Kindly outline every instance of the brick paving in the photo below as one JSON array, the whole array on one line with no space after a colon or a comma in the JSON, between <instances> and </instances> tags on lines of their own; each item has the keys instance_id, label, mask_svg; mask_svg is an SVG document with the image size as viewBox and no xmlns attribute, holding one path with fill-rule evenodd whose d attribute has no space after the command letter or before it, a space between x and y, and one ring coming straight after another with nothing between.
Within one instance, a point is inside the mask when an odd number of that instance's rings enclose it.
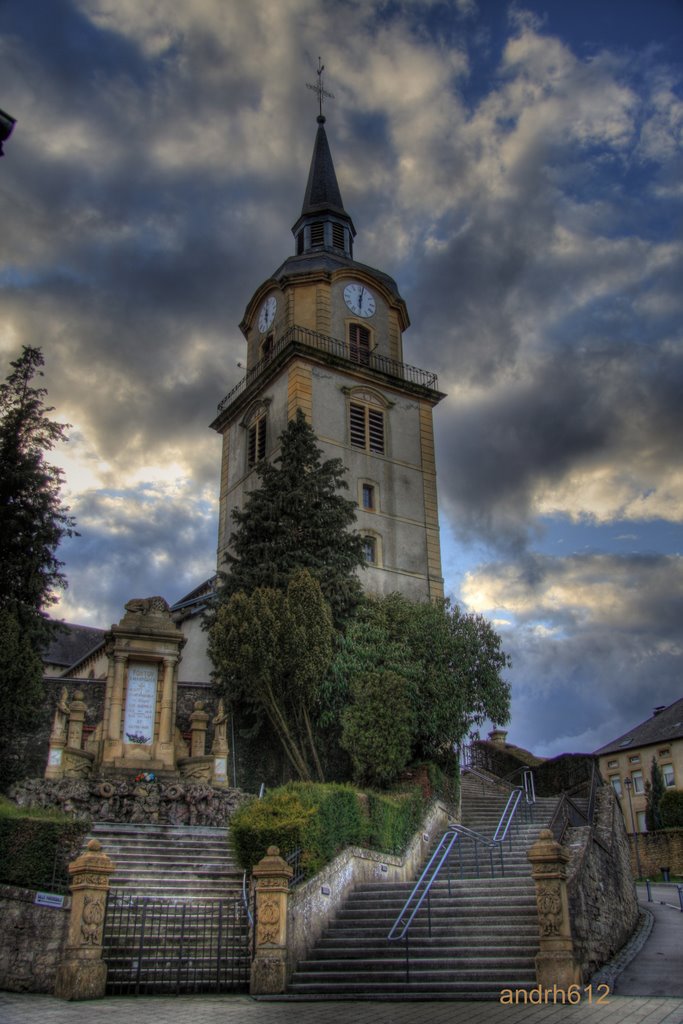
<instances>
[{"instance_id":1,"label":"brick paving","mask_svg":"<svg viewBox=\"0 0 683 1024\"><path fill-rule=\"evenodd\" d=\"M683 1024L683 999L610 996L605 1004L597 1005L595 994L591 1004L586 997L579 1005L508 1006L490 1002L317 1002L264 1002L241 996L120 997L92 1001L68 1003L44 995L0 993L0 1021L4 1024L137 1024L143 1021L147 1024L424 1024L570 1024L676 1024Z\"/></svg>"},{"instance_id":2,"label":"brick paving","mask_svg":"<svg viewBox=\"0 0 683 1024\"><path fill-rule=\"evenodd\" d=\"M653 890L653 903L646 903L644 887L638 887L642 912L640 925L633 937L615 959L593 978L591 995L586 991L578 1005L547 1004L535 1005L505 1005L497 1002L411 1001L406 1002L291 1000L279 1001L255 1000L246 995L158 997L109 997L99 1000L68 1003L47 995L0 992L0 1024L528 1024L683 1024L683 998L678 995L683 969L683 916L671 894L676 887L658 888ZM661 974L660 948L666 949L667 973ZM597 1002L604 991L598 984L609 985L610 993L604 1002ZM631 992L635 986L641 994L619 995L628 982Z\"/></svg>"}]
</instances>

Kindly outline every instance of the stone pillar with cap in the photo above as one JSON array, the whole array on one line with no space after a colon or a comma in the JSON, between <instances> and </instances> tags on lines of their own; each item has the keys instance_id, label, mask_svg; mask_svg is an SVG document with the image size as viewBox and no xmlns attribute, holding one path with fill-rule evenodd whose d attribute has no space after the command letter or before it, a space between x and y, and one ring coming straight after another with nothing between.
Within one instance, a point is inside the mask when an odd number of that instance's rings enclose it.
<instances>
[{"instance_id":1,"label":"stone pillar with cap","mask_svg":"<svg viewBox=\"0 0 683 1024\"><path fill-rule=\"evenodd\" d=\"M250 994L255 995L282 994L286 987L286 957L288 889L293 870L279 854L279 847L270 846L266 856L254 867L252 875L255 881L256 899L254 950L250 981Z\"/></svg>"},{"instance_id":2,"label":"stone pillar with cap","mask_svg":"<svg viewBox=\"0 0 683 1024\"><path fill-rule=\"evenodd\" d=\"M194 709L190 716L191 742L190 757L205 757L206 748L206 736L208 725L209 715L204 709L204 703L201 701L196 701L194 705Z\"/></svg>"},{"instance_id":3,"label":"stone pillar with cap","mask_svg":"<svg viewBox=\"0 0 683 1024\"><path fill-rule=\"evenodd\" d=\"M102 942L109 878L114 869L114 862L103 852L99 840L93 839L88 842L86 851L69 864L72 899L65 955L57 970L54 995L65 1000L80 1000L104 997L106 987L107 967L102 958Z\"/></svg>"},{"instance_id":4,"label":"stone pillar with cap","mask_svg":"<svg viewBox=\"0 0 683 1024\"><path fill-rule=\"evenodd\" d=\"M532 874L536 888L536 901L539 921L540 951L536 958L536 973L539 984L545 988L556 987L567 991L570 985L582 984L581 970L574 953L567 889L566 868L571 854L556 841L550 829L543 829L527 856L532 866Z\"/></svg>"}]
</instances>

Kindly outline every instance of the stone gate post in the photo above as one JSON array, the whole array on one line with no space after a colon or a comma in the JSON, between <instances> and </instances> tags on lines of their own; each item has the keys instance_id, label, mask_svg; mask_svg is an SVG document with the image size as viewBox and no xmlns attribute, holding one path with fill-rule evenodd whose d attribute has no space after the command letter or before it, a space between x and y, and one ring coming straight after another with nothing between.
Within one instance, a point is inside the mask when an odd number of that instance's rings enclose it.
<instances>
[{"instance_id":1,"label":"stone gate post","mask_svg":"<svg viewBox=\"0 0 683 1024\"><path fill-rule=\"evenodd\" d=\"M249 992L253 995L278 994L285 992L286 981L287 902L289 881L294 871L279 855L278 847L270 846L266 856L253 868L256 890L256 906L254 948L255 957L252 963Z\"/></svg>"},{"instance_id":2,"label":"stone gate post","mask_svg":"<svg viewBox=\"0 0 683 1024\"><path fill-rule=\"evenodd\" d=\"M567 850L554 840L552 832L548 829L543 829L527 856L532 865L532 873L535 883L540 936L540 951L536 958L537 981L544 988L556 987L567 992L570 985L577 985L582 983L581 971L574 954L566 881L566 866L570 856Z\"/></svg>"},{"instance_id":3,"label":"stone gate post","mask_svg":"<svg viewBox=\"0 0 683 1024\"><path fill-rule=\"evenodd\" d=\"M114 863L102 850L99 842L93 838L87 845L87 850L70 864L72 902L65 955L57 970L55 989L55 996L69 1000L91 999L104 996L107 976L107 967L101 957L103 930L109 877L114 869Z\"/></svg>"}]
</instances>

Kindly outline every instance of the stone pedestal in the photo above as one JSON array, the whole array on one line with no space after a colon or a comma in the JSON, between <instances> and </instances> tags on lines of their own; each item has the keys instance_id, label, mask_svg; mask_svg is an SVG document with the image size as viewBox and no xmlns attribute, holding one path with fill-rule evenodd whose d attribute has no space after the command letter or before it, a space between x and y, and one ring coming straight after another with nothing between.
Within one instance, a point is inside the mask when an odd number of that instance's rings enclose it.
<instances>
[{"instance_id":1,"label":"stone pedestal","mask_svg":"<svg viewBox=\"0 0 683 1024\"><path fill-rule=\"evenodd\" d=\"M102 950L102 939L109 878L114 869L114 864L102 850L99 842L93 839L88 844L87 851L70 864L72 903L70 912L68 936L64 959L57 969L55 995L66 1000L79 1000L97 998L105 995L107 968L101 958Z\"/></svg>"},{"instance_id":2,"label":"stone pedestal","mask_svg":"<svg viewBox=\"0 0 683 1024\"><path fill-rule=\"evenodd\" d=\"M567 992L570 985L579 985L582 981L580 967L574 955L567 891L566 866L570 856L569 852L553 839L552 831L543 828L537 841L527 855L532 865L532 874L536 887L536 899L539 921L540 951L536 958L537 979L542 988L556 987Z\"/></svg>"},{"instance_id":3,"label":"stone pedestal","mask_svg":"<svg viewBox=\"0 0 683 1024\"><path fill-rule=\"evenodd\" d=\"M252 963L249 992L253 995L279 994L284 993L286 986L287 907L289 882L294 871L279 855L279 849L273 846L268 849L267 854L253 870L256 892L256 907L254 949L255 956Z\"/></svg>"},{"instance_id":4,"label":"stone pedestal","mask_svg":"<svg viewBox=\"0 0 683 1024\"><path fill-rule=\"evenodd\" d=\"M172 620L168 605L162 597L130 600L126 605L126 613L118 625L113 626L106 639L109 664L108 669L103 728L102 768L131 768L143 771L176 770L175 720L177 681L177 667L185 640L181 631Z\"/></svg>"},{"instance_id":5,"label":"stone pedestal","mask_svg":"<svg viewBox=\"0 0 683 1024\"><path fill-rule=\"evenodd\" d=\"M194 706L194 710L190 716L191 738L191 747L190 754L192 758L200 757L204 757L206 744L206 734L208 726L209 716L204 710L204 703L201 701L197 701Z\"/></svg>"}]
</instances>

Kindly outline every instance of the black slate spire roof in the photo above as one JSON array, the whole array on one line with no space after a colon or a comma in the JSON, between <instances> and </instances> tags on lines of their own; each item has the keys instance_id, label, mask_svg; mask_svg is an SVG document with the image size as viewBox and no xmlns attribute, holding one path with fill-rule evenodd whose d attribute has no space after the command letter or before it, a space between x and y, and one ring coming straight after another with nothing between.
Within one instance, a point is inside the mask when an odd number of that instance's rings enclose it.
<instances>
[{"instance_id":1,"label":"black slate spire roof","mask_svg":"<svg viewBox=\"0 0 683 1024\"><path fill-rule=\"evenodd\" d=\"M302 209L301 216L329 210L348 217L344 208L324 125L325 117L320 115L317 119L318 126Z\"/></svg>"},{"instance_id":2,"label":"black slate spire roof","mask_svg":"<svg viewBox=\"0 0 683 1024\"><path fill-rule=\"evenodd\" d=\"M352 242L356 232L351 218L344 207L325 128L325 118L322 114L317 117L318 125L301 213L292 231L297 239L297 255L320 250L334 251L352 258Z\"/></svg>"}]
</instances>

